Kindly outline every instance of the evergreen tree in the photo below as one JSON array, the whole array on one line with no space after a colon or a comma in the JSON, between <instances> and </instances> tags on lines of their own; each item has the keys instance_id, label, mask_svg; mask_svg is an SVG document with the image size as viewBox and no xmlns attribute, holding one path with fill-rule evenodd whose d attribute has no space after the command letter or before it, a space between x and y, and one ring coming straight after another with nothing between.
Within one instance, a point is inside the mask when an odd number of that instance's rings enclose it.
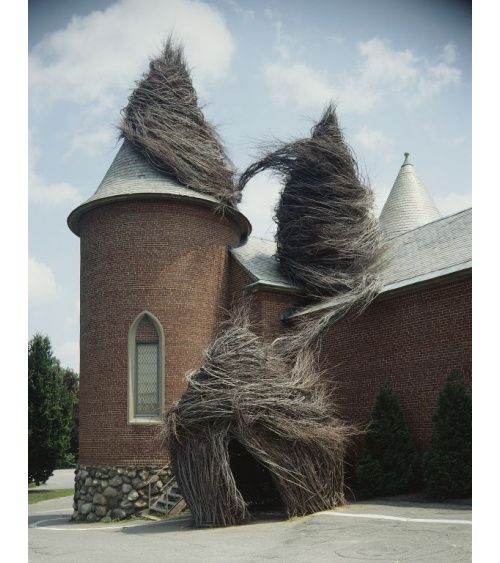
<instances>
[{"instance_id":1,"label":"evergreen tree","mask_svg":"<svg viewBox=\"0 0 500 563\"><path fill-rule=\"evenodd\" d=\"M58 361L53 354L49 338L37 333L28 344L28 483L33 483L39 484L46 481L52 474L58 462L68 450L72 422L71 415L71 399L64 387Z\"/></svg>"},{"instance_id":2,"label":"evergreen tree","mask_svg":"<svg viewBox=\"0 0 500 563\"><path fill-rule=\"evenodd\" d=\"M379 391L376 397L371 421L365 436L364 450L360 459L356 466L356 489L359 494L366 497L393 495L409 491L415 485L418 468L418 454L407 425L397 395L393 389L386 386Z\"/></svg>"},{"instance_id":3,"label":"evergreen tree","mask_svg":"<svg viewBox=\"0 0 500 563\"><path fill-rule=\"evenodd\" d=\"M57 462L57 467L67 467L76 462L78 458L79 438L79 376L75 371L69 368L60 368L60 372L64 386L65 391L69 397L71 405L72 421L68 451Z\"/></svg>"},{"instance_id":4,"label":"evergreen tree","mask_svg":"<svg viewBox=\"0 0 500 563\"><path fill-rule=\"evenodd\" d=\"M471 496L472 490L472 399L468 392L462 376L458 370L453 370L447 377L438 398L438 407L432 419L435 424L430 449L424 457L424 481L427 492L437 498L455 498Z\"/></svg>"}]
</instances>

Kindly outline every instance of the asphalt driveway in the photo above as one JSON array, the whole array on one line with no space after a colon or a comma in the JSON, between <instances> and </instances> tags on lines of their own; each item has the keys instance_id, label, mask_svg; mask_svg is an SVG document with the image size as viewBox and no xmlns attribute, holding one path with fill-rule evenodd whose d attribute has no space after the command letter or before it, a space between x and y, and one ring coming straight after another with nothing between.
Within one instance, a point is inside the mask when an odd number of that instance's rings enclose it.
<instances>
[{"instance_id":1,"label":"asphalt driveway","mask_svg":"<svg viewBox=\"0 0 500 563\"><path fill-rule=\"evenodd\" d=\"M146 560L182 563L252 563L263 561L308 563L339 562L431 562L458 563L471 561L472 507L466 504L442 504L390 499L357 503L338 509L286 521L278 515L262 516L247 525L213 529L193 529L189 516L154 522L140 520L124 522L83 524L70 522L72 511L72 497L66 497L29 506L29 560L33 563L87 563L93 560L121 563L135 563Z\"/></svg>"},{"instance_id":2,"label":"asphalt driveway","mask_svg":"<svg viewBox=\"0 0 500 563\"><path fill-rule=\"evenodd\" d=\"M75 469L60 469L54 471L53 475L48 479L46 483L31 488L28 490L38 490L36 491L48 490L69 489L74 488L75 484Z\"/></svg>"}]
</instances>

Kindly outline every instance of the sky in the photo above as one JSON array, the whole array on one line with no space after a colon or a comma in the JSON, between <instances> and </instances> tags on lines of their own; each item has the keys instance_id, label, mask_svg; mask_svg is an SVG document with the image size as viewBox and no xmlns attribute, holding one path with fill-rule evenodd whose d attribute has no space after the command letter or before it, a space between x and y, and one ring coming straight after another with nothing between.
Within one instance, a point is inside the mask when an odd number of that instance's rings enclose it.
<instances>
[{"instance_id":1,"label":"sky","mask_svg":"<svg viewBox=\"0 0 500 563\"><path fill-rule=\"evenodd\" d=\"M135 84L170 33L182 43L206 117L217 126L233 163L242 171L257 158L261 144L275 139L286 141L307 136L328 102L334 100L346 140L355 152L361 170L374 190L378 215L407 153L443 216L472 206L472 55L470 2L455 0L204 0L30 0L28 6L29 77L28 120L29 137L28 172L28 339L38 332L48 335L61 364L79 371L79 239L66 226L69 213L94 193L120 147L117 126L119 114ZM280 192L279 179L260 174L246 187L240 209L253 224L253 235L273 240L275 226L271 217Z\"/></svg>"}]
</instances>

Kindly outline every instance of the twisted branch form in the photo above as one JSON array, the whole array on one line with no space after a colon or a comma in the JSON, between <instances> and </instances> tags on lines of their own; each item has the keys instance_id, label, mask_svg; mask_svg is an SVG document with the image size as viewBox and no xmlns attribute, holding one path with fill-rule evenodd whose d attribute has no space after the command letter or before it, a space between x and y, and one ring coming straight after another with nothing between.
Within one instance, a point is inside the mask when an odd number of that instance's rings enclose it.
<instances>
[{"instance_id":1,"label":"twisted branch form","mask_svg":"<svg viewBox=\"0 0 500 563\"><path fill-rule=\"evenodd\" d=\"M318 369L314 345L326 326L349 312L362 310L379 291L378 273L382 255L381 239L372 212L372 192L359 178L356 162L340 131L333 104L329 106L309 138L280 146L248 169L234 187L234 174L213 129L203 118L180 49L168 42L163 57L151 63L149 74L139 83L123 113L122 132L161 172L175 177L183 184L216 197L224 204L236 205L248 180L262 170L270 169L285 176L285 185L277 210L277 257L282 273L292 282L328 305L326 312L300 324L293 332L267 344L252 331L246 309L236 309L224 329L206 350L202 367L187 377L187 391L166 415L163 430L170 452L175 475L197 526L226 526L243 522L249 518L248 503L239 489L231 463L231 444L236 444L267 470L289 517L330 509L344 502L344 456L350 438L357 431L336 417L332 391Z\"/></svg>"},{"instance_id":2,"label":"twisted branch form","mask_svg":"<svg viewBox=\"0 0 500 563\"><path fill-rule=\"evenodd\" d=\"M278 225L276 237L277 247L276 259L284 276L297 286L306 290L311 296L324 297L357 292L361 301L371 296L374 291L382 254L381 238L373 211L373 195L371 190L360 178L354 154L344 140L337 118L334 105L330 104L317 124L313 127L311 137L283 144L252 165L241 175L239 186L241 190L252 177L264 170L271 170L284 176L284 187L276 211L275 219Z\"/></svg>"},{"instance_id":3,"label":"twisted branch form","mask_svg":"<svg viewBox=\"0 0 500 563\"><path fill-rule=\"evenodd\" d=\"M292 329L274 341L274 345L282 357L292 361L305 350L314 349L327 329L334 323L349 315L360 315L378 294L382 284L378 278L367 278L360 281L359 285L350 292L343 293L333 298L324 298L318 303L324 305L320 309L296 320Z\"/></svg>"},{"instance_id":4,"label":"twisted branch form","mask_svg":"<svg viewBox=\"0 0 500 563\"><path fill-rule=\"evenodd\" d=\"M276 209L277 232L276 236L277 248L276 256L281 271L286 278L323 304L321 311L297 322L293 333L282 337L276 343L282 356L292 360L304 349L314 344L328 326L350 313L361 313L376 296L382 287L380 277L385 251L377 221L373 213L373 192L360 177L355 156L345 141L338 122L334 104L329 104L319 122L312 128L311 137L281 145L248 168L241 176L239 184L241 190L253 176L264 170L271 170L284 177L284 187Z\"/></svg>"},{"instance_id":5,"label":"twisted branch form","mask_svg":"<svg viewBox=\"0 0 500 563\"><path fill-rule=\"evenodd\" d=\"M149 72L136 83L136 87L128 99L128 104L121 112L122 118L119 126L122 136L128 139L156 170L175 179L185 186L214 197L223 204L235 206L241 199L241 194L235 185L235 169L226 154L221 141L214 127L205 118L198 104L197 96L184 57L182 48L169 39L166 43L161 56L150 62Z\"/></svg>"},{"instance_id":6,"label":"twisted branch form","mask_svg":"<svg viewBox=\"0 0 500 563\"><path fill-rule=\"evenodd\" d=\"M229 443L235 440L256 460L268 470L289 517L325 510L344 503L343 463L345 451L350 438L356 431L334 416L335 408L332 389L327 386L319 371L313 353L301 353L292 367L283 359L272 344L267 344L251 330L246 309L234 311L230 320L205 353L202 367L187 377L187 390L179 402L173 405L165 418L164 435L171 452L174 472L197 526L225 526L241 523L250 518L247 505L237 486L230 464Z\"/></svg>"}]
</instances>

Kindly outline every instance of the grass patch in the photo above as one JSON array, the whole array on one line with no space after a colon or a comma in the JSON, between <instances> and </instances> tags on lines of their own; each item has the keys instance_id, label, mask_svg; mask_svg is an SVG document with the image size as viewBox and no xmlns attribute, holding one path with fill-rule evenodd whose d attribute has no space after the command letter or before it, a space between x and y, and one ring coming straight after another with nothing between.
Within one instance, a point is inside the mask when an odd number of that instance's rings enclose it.
<instances>
[{"instance_id":1,"label":"grass patch","mask_svg":"<svg viewBox=\"0 0 500 563\"><path fill-rule=\"evenodd\" d=\"M61 490L40 491L36 490L32 491L28 491L28 504L32 504L47 500L49 500L74 495L74 489L59 489Z\"/></svg>"},{"instance_id":2,"label":"grass patch","mask_svg":"<svg viewBox=\"0 0 500 563\"><path fill-rule=\"evenodd\" d=\"M149 521L149 519L139 515L134 515L124 518L112 518L107 516L102 518L99 521L99 523L127 523L135 521Z\"/></svg>"}]
</instances>

